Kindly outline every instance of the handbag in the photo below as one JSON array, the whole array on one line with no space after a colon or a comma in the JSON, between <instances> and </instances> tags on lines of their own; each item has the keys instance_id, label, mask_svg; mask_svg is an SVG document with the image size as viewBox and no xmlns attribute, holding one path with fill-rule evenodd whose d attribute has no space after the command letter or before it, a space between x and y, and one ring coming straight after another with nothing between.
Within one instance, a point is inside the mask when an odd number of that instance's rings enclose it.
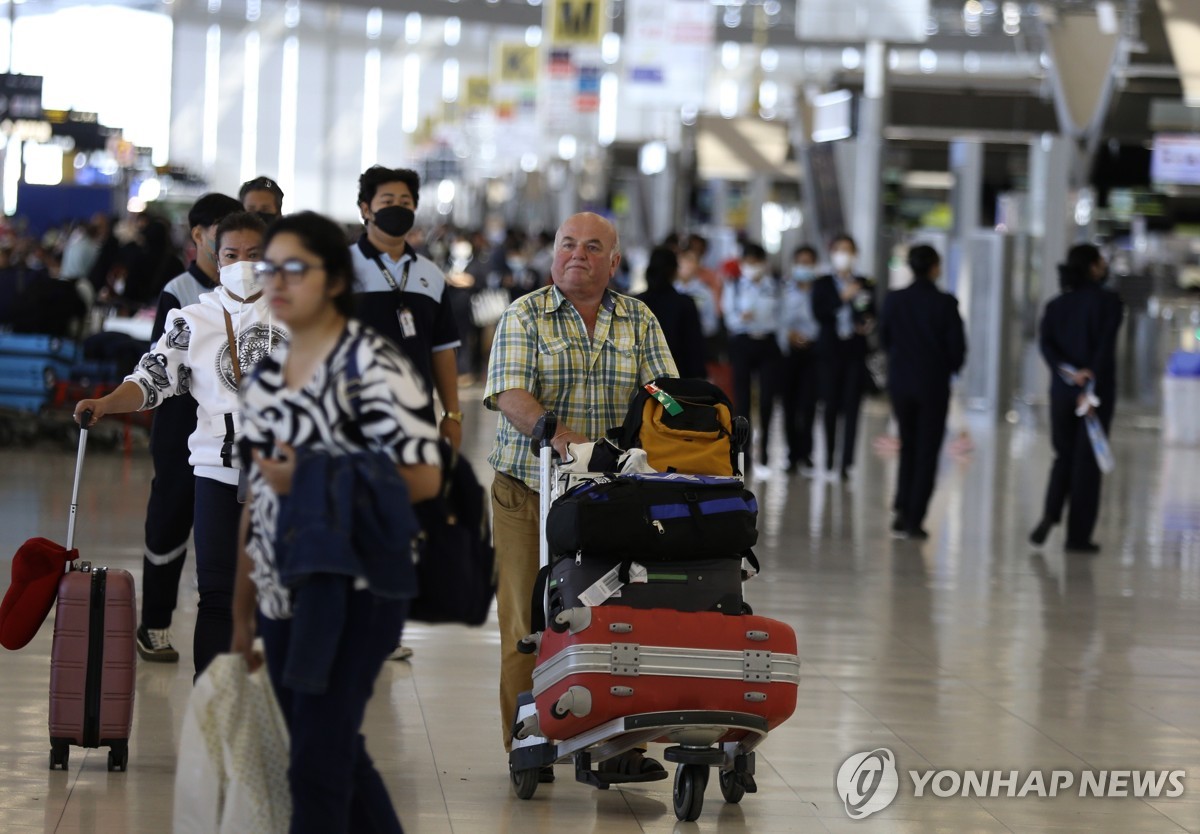
<instances>
[{"instance_id":1,"label":"handbag","mask_svg":"<svg viewBox=\"0 0 1200 834\"><path fill-rule=\"evenodd\" d=\"M429 623L458 623L474 626L482 625L487 619L495 593L494 556L489 519L485 511L484 491L469 464L444 441L439 445L443 460L443 487L439 496L415 506L422 530L418 546L419 558L417 565L418 595L411 603L408 618Z\"/></svg>"},{"instance_id":2,"label":"handbag","mask_svg":"<svg viewBox=\"0 0 1200 834\"><path fill-rule=\"evenodd\" d=\"M510 297L507 290L500 288L485 288L475 293L470 300L472 321L478 328L496 324L510 304Z\"/></svg>"}]
</instances>

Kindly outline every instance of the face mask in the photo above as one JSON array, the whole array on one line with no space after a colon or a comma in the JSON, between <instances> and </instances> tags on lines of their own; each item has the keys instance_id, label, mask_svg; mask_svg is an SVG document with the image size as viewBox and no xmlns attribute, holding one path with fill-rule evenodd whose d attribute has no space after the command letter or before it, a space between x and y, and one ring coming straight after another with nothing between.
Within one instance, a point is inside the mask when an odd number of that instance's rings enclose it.
<instances>
[{"instance_id":1,"label":"face mask","mask_svg":"<svg viewBox=\"0 0 1200 834\"><path fill-rule=\"evenodd\" d=\"M755 279L763 274L763 266L756 264L742 263L740 267L741 274L746 277L751 279Z\"/></svg>"},{"instance_id":2,"label":"face mask","mask_svg":"<svg viewBox=\"0 0 1200 834\"><path fill-rule=\"evenodd\" d=\"M393 205L382 208L375 212L373 222L380 231L392 237L402 237L410 231L415 221L415 214L413 210L402 206Z\"/></svg>"},{"instance_id":3,"label":"face mask","mask_svg":"<svg viewBox=\"0 0 1200 834\"><path fill-rule=\"evenodd\" d=\"M855 264L855 257L852 253L841 250L832 254L831 258L831 262L835 270L839 272L851 272Z\"/></svg>"},{"instance_id":4,"label":"face mask","mask_svg":"<svg viewBox=\"0 0 1200 834\"><path fill-rule=\"evenodd\" d=\"M795 281L805 283L812 281L815 275L814 268L807 266L797 265L793 267L792 276Z\"/></svg>"},{"instance_id":5,"label":"face mask","mask_svg":"<svg viewBox=\"0 0 1200 834\"><path fill-rule=\"evenodd\" d=\"M279 215L271 212L261 212L254 212L264 224L269 225L280 216Z\"/></svg>"},{"instance_id":6,"label":"face mask","mask_svg":"<svg viewBox=\"0 0 1200 834\"><path fill-rule=\"evenodd\" d=\"M513 272L523 270L526 266L525 260L520 258L510 258L508 261L508 265Z\"/></svg>"},{"instance_id":7,"label":"face mask","mask_svg":"<svg viewBox=\"0 0 1200 834\"><path fill-rule=\"evenodd\" d=\"M254 270L254 263L249 261L240 261L221 267L220 272L220 283L231 293L243 299L247 299L252 295L261 290L261 282Z\"/></svg>"}]
</instances>

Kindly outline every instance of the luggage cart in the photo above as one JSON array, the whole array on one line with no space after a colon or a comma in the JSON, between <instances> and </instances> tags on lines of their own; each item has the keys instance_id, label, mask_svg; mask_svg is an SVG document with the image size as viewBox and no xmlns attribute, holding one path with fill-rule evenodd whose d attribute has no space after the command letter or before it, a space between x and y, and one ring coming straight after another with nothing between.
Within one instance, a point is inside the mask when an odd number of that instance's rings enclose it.
<instances>
[{"instance_id":1,"label":"luggage cart","mask_svg":"<svg viewBox=\"0 0 1200 834\"><path fill-rule=\"evenodd\" d=\"M603 790L617 784L655 781L667 778L665 770L633 775L601 772L592 766L650 742L669 744L663 758L676 764L672 805L679 821L695 821L700 815L711 768L716 768L722 796L727 803L739 803L746 794L757 792L754 751L770 731L768 720L760 715L740 711L692 709L646 712L617 717L568 739L552 739L542 734L534 695L545 690L535 679L535 690L521 694L512 730L513 742L509 760L511 784L518 798L528 800L536 794L541 768L558 763L574 763L576 780ZM533 432L532 451L540 457L540 516L539 563L543 568L551 563L545 522L556 495L587 475L559 473L551 441L557 429L557 417L549 412L540 419ZM665 673L685 675L691 670L713 671L715 654L733 656L717 659L736 664L725 677L740 678L744 673L742 652L712 652L703 657L682 650L682 660L667 658L658 661L673 670ZM795 654L770 657L765 679L788 685L799 684L799 660ZM570 608L547 620L547 627L557 633L579 630L591 622L591 608ZM554 702L552 709L557 719L590 707L590 695L573 686ZM539 652L544 632L526 636L517 648L530 655ZM745 443L748 427L744 421L738 427L738 443ZM578 668L590 662L584 656L563 661ZM628 645L612 643L612 661ZM549 617L548 593L543 593L542 608ZM592 653L607 646L592 646Z\"/></svg>"}]
</instances>

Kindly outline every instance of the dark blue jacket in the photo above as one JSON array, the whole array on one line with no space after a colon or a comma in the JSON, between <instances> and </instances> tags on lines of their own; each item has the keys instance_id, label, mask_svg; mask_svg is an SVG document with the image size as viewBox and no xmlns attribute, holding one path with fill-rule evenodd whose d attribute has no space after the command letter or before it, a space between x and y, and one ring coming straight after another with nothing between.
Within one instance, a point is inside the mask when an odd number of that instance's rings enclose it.
<instances>
[{"instance_id":1,"label":"dark blue jacket","mask_svg":"<svg viewBox=\"0 0 1200 834\"><path fill-rule=\"evenodd\" d=\"M291 492L281 504L275 551L281 581L293 591L292 636L284 673L285 683L297 690L319 694L324 692L343 629L347 596L357 580L364 580L372 594L387 599L410 599L417 594L414 548L420 530L405 484L390 459L382 453L364 451L341 455L299 452Z\"/></svg>"},{"instance_id":2,"label":"dark blue jacket","mask_svg":"<svg viewBox=\"0 0 1200 834\"><path fill-rule=\"evenodd\" d=\"M932 281L918 278L908 287L889 293L885 298L880 330L881 343L888 353L888 388L894 394L918 397L948 397L951 377L960 370L965 361L966 345L963 324L955 297L938 289Z\"/></svg>"},{"instance_id":3,"label":"dark blue jacket","mask_svg":"<svg viewBox=\"0 0 1200 834\"><path fill-rule=\"evenodd\" d=\"M1092 371L1095 377L1095 391L1103 403L1112 400L1116 393L1116 339L1123 317L1123 304L1117 294L1093 282L1057 296L1047 305L1040 327L1040 349L1051 370L1051 394L1074 399L1079 393L1062 380L1057 368L1064 364Z\"/></svg>"}]
</instances>

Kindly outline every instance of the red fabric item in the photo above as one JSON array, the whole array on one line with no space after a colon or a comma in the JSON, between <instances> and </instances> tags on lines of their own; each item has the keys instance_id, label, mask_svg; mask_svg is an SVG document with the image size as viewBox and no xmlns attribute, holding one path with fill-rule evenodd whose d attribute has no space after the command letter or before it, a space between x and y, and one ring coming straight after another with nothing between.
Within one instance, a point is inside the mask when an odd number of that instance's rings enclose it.
<instances>
[{"instance_id":1,"label":"red fabric item","mask_svg":"<svg viewBox=\"0 0 1200 834\"><path fill-rule=\"evenodd\" d=\"M0 605L0 645L9 650L18 650L30 642L48 615L55 602L59 582L66 569L66 564L78 557L78 550L66 551L62 546L43 538L34 538L25 542L15 554L12 564L12 582Z\"/></svg>"}]
</instances>

